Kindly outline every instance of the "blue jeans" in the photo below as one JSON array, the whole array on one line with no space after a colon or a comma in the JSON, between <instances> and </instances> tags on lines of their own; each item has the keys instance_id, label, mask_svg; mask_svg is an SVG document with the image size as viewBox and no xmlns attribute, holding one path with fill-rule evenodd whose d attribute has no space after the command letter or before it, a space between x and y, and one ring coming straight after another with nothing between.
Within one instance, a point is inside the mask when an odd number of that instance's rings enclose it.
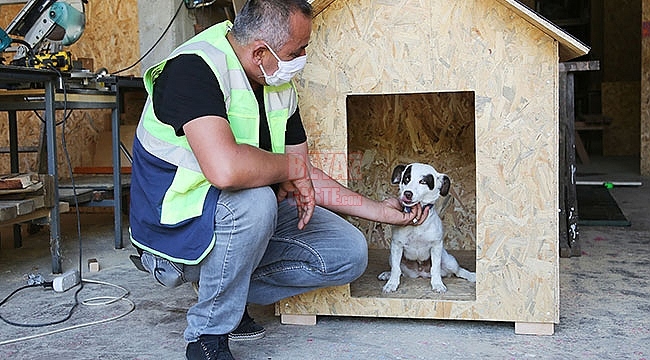
<instances>
[{"instance_id":1,"label":"blue jeans","mask_svg":"<svg viewBox=\"0 0 650 360\"><path fill-rule=\"evenodd\" d=\"M367 244L364 236L358 229L341 217L323 208L317 207L310 221L302 231L298 229L297 209L287 201L278 203L270 186L233 192L221 192L215 216L215 246L200 264L199 293L198 302L188 310L187 317L188 325L183 336L188 341L196 341L201 334L227 334L237 327L247 303L267 305L288 297L319 288L347 284L361 276L367 267Z\"/></svg>"}]
</instances>

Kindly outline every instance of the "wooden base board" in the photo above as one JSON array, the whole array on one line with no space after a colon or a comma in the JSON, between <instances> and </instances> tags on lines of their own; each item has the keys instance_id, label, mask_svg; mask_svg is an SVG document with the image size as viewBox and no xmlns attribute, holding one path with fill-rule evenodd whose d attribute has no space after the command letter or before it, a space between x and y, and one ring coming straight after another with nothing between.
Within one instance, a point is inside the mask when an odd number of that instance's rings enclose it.
<instances>
[{"instance_id":1,"label":"wooden base board","mask_svg":"<svg viewBox=\"0 0 650 360\"><path fill-rule=\"evenodd\" d=\"M554 323L537 323L519 322L515 322L515 334L522 335L554 335Z\"/></svg>"},{"instance_id":2,"label":"wooden base board","mask_svg":"<svg viewBox=\"0 0 650 360\"><path fill-rule=\"evenodd\" d=\"M317 321L316 315L290 315L283 314L281 317L281 324L302 325L309 325L311 326L316 325Z\"/></svg>"}]
</instances>

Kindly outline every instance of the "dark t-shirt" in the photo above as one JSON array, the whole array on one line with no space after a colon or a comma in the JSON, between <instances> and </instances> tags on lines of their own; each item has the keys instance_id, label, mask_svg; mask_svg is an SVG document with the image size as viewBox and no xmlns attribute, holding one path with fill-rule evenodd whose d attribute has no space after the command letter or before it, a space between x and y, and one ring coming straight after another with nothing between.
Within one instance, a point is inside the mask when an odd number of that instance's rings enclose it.
<instances>
[{"instance_id":1,"label":"dark t-shirt","mask_svg":"<svg viewBox=\"0 0 650 360\"><path fill-rule=\"evenodd\" d=\"M183 126L189 121L202 116L215 115L228 119L223 95L216 77L208 65L199 56L186 54L167 61L162 73L155 80L153 101L155 114L159 120L172 126L178 136L184 135ZM293 115L288 119L285 136L285 145L296 145L306 141L306 134L297 108ZM271 147L270 135L263 100L263 87L254 92L259 105L260 121L260 148L270 151Z\"/></svg>"}]
</instances>

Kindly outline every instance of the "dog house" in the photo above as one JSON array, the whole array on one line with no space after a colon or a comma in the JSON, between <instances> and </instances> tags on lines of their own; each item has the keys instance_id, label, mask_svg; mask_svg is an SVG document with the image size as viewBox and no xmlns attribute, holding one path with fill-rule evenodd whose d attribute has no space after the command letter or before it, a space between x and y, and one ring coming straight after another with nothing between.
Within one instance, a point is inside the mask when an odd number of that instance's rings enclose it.
<instances>
[{"instance_id":1,"label":"dog house","mask_svg":"<svg viewBox=\"0 0 650 360\"><path fill-rule=\"evenodd\" d=\"M452 192L438 205L446 230L445 246L465 268L476 271L476 284L457 278L443 278L449 292L442 294L432 292L427 279L403 279L397 293L383 294L378 274L388 268L389 226L350 218L366 234L371 252L367 273L351 284L317 290L276 303L276 311L284 323L315 324L317 315L422 318L515 322L515 333L552 334L559 319L558 171L559 163L558 63L585 55L590 49L516 0L412 1L391 2L364 0L314 0L315 15L307 65L298 80L301 112L306 122L314 162L337 179L364 194L378 200L397 194L397 188L389 184L393 166L413 162L428 163L451 178Z\"/></svg>"}]
</instances>

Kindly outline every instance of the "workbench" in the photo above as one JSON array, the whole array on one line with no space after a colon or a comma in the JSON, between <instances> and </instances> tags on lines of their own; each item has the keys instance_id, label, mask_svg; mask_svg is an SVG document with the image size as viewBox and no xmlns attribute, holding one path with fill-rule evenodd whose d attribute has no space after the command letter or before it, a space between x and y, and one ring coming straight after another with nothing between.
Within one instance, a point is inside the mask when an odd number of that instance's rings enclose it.
<instances>
[{"instance_id":1,"label":"workbench","mask_svg":"<svg viewBox=\"0 0 650 360\"><path fill-rule=\"evenodd\" d=\"M46 151L47 155L47 172L54 180L54 188L58 190L58 178L56 148L56 125L55 110L90 109L108 109L112 111L111 119L113 175L112 177L114 222L114 245L116 249L123 248L122 229L122 181L120 151L120 114L123 107L123 94L129 91L143 91L144 86L141 78L110 76L102 80L108 90L83 89L79 91L71 90L64 92L61 85L66 81L65 74L61 77L56 71L0 65L0 81L30 82L42 84L41 88L22 90L0 90L0 111L8 112L10 140L11 172L19 173L18 164L17 111L44 110ZM58 206L59 200L57 192L53 200L54 204L50 212L50 244L52 256L52 273L61 273L61 257L59 244L60 236L60 214Z\"/></svg>"}]
</instances>

